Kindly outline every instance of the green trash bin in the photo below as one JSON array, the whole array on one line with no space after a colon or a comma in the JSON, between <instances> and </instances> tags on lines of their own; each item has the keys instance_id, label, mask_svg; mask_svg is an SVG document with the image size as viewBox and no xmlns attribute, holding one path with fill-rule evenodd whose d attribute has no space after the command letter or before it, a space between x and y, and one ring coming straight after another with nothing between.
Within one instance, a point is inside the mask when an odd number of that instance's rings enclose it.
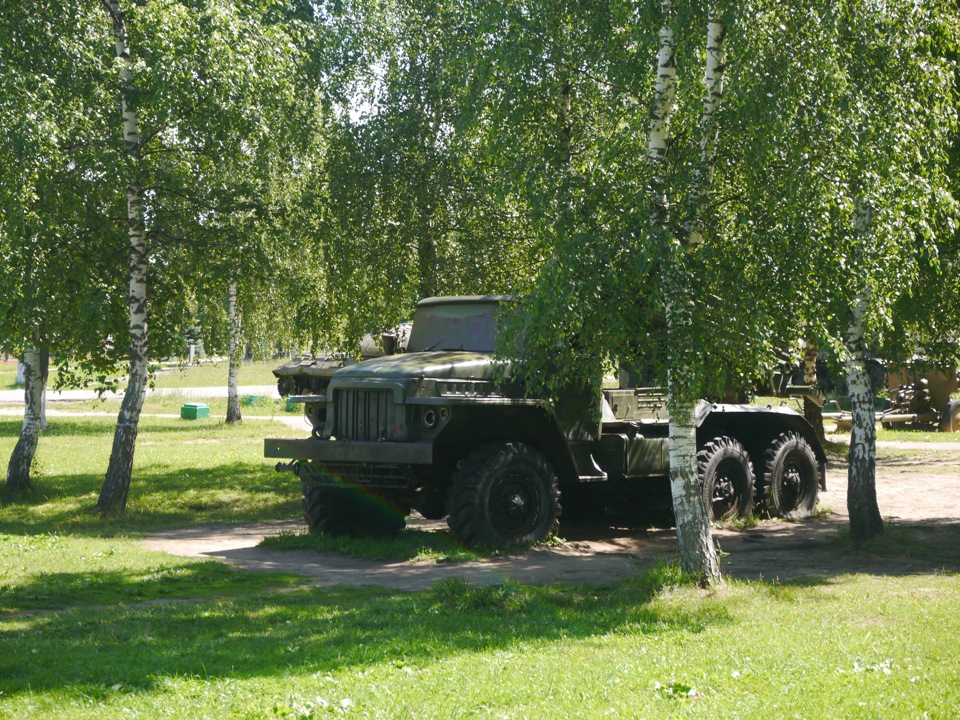
<instances>
[{"instance_id":1,"label":"green trash bin","mask_svg":"<svg viewBox=\"0 0 960 720\"><path fill-rule=\"evenodd\" d=\"M203 403L187 403L181 406L181 419L198 419L210 417L210 409L208 405Z\"/></svg>"}]
</instances>

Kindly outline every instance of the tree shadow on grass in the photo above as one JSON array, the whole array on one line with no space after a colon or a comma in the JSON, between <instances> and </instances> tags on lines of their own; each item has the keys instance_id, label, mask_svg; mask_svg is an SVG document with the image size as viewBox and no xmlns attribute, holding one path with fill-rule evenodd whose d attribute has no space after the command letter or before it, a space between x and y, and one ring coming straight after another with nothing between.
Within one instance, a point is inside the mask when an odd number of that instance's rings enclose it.
<instances>
[{"instance_id":1,"label":"tree shadow on grass","mask_svg":"<svg viewBox=\"0 0 960 720\"><path fill-rule=\"evenodd\" d=\"M159 529L218 523L236 523L299 518L301 514L299 484L278 478L267 463L235 462L206 468L185 468L173 464L137 470L132 481L126 512L116 517L101 518L95 507L103 481L103 475L83 474L37 477L32 490L8 499L0 508L0 532L12 534L56 533L81 536L104 537L119 535L140 535Z\"/></svg>"},{"instance_id":2,"label":"tree shadow on grass","mask_svg":"<svg viewBox=\"0 0 960 720\"><path fill-rule=\"evenodd\" d=\"M947 572L960 573L960 521L955 518L886 521L883 535L863 545L850 542L848 523L835 517L809 519L793 523L769 523L740 532L725 532L717 541L724 552L722 563L724 573L729 577L745 580L763 580L781 584L802 585L854 574L866 574L878 576L905 576Z\"/></svg>"},{"instance_id":3,"label":"tree shadow on grass","mask_svg":"<svg viewBox=\"0 0 960 720\"><path fill-rule=\"evenodd\" d=\"M84 608L106 608L131 603L172 600L177 598L206 599L223 595L250 594L255 592L302 584L303 578L283 573L245 573L215 560L199 561L165 561L160 564L120 570L99 569L86 572L54 572L36 574L29 583L0 587L0 617L15 617L53 610L74 610Z\"/></svg>"},{"instance_id":4,"label":"tree shadow on grass","mask_svg":"<svg viewBox=\"0 0 960 720\"><path fill-rule=\"evenodd\" d=\"M722 602L700 602L693 609L668 606L653 602L658 591L674 577L668 572L653 573L600 590L587 587L532 587L510 583L493 587L477 587L450 581L424 592L404 593L372 589L305 589L256 598L223 599L202 603L167 603L22 617L0 636L0 689L6 695L51 690L75 697L103 698L122 686L124 693L149 690L166 678L202 676L205 680L332 672L342 668L371 666L400 659L412 664L461 653L518 647L526 643L582 638L612 633L655 634L667 632L698 632L730 618Z\"/></svg>"}]
</instances>

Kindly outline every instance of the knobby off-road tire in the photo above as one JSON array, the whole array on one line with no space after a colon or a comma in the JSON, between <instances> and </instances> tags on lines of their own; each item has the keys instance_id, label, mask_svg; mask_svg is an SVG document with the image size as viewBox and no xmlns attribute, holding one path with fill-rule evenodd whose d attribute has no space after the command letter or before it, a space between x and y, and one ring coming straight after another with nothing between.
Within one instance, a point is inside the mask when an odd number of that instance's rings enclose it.
<instances>
[{"instance_id":1,"label":"knobby off-road tire","mask_svg":"<svg viewBox=\"0 0 960 720\"><path fill-rule=\"evenodd\" d=\"M480 447L468 455L453 474L449 495L448 525L454 538L468 546L501 549L525 548L557 532L561 509L558 479L548 461L538 450L521 443L491 443Z\"/></svg>"},{"instance_id":2,"label":"knobby off-road tire","mask_svg":"<svg viewBox=\"0 0 960 720\"><path fill-rule=\"evenodd\" d=\"M940 432L960 432L960 400L952 400L947 404L942 413L940 424Z\"/></svg>"},{"instance_id":3,"label":"knobby off-road tire","mask_svg":"<svg viewBox=\"0 0 960 720\"><path fill-rule=\"evenodd\" d=\"M798 519L809 517L814 511L817 503L819 487L819 472L816 457L810 445L802 436L795 432L787 432L780 435L766 452L764 458L764 488L766 509L771 516Z\"/></svg>"},{"instance_id":4,"label":"knobby off-road tire","mask_svg":"<svg viewBox=\"0 0 960 720\"><path fill-rule=\"evenodd\" d=\"M743 518L751 516L754 509L754 470L747 451L739 441L725 435L714 439L705 445L698 453L698 473L705 510L711 522L728 520L737 517Z\"/></svg>"},{"instance_id":5,"label":"knobby off-road tire","mask_svg":"<svg viewBox=\"0 0 960 720\"><path fill-rule=\"evenodd\" d=\"M351 487L322 485L303 483L303 498L302 503L306 523L312 533L336 537L390 536L398 533L406 526L405 517L409 509L387 497Z\"/></svg>"}]
</instances>

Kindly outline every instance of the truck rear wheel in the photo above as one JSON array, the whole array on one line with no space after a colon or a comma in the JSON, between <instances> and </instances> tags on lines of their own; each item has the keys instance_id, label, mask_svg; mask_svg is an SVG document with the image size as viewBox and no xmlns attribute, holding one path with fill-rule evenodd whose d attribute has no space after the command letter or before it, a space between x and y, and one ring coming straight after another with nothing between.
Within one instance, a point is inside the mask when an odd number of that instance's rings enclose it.
<instances>
[{"instance_id":1,"label":"truck rear wheel","mask_svg":"<svg viewBox=\"0 0 960 720\"><path fill-rule=\"evenodd\" d=\"M960 432L960 400L951 400L943 410L940 425L940 432Z\"/></svg>"},{"instance_id":2,"label":"truck rear wheel","mask_svg":"<svg viewBox=\"0 0 960 720\"><path fill-rule=\"evenodd\" d=\"M405 516L409 510L385 497L352 487L303 483L303 506L306 523L312 533L336 537L390 536L399 533L405 526Z\"/></svg>"},{"instance_id":3,"label":"truck rear wheel","mask_svg":"<svg viewBox=\"0 0 960 720\"><path fill-rule=\"evenodd\" d=\"M556 532L561 508L558 479L548 461L538 450L521 443L491 443L480 447L468 455L453 474L450 490L448 523L453 537L468 546L482 546L498 549L523 548L545 539Z\"/></svg>"},{"instance_id":4,"label":"truck rear wheel","mask_svg":"<svg viewBox=\"0 0 960 720\"><path fill-rule=\"evenodd\" d=\"M796 432L788 432L780 435L765 454L764 488L766 495L766 506L770 515L793 519L809 517L816 507L819 487L819 474L817 461L813 451L808 442Z\"/></svg>"},{"instance_id":5,"label":"truck rear wheel","mask_svg":"<svg viewBox=\"0 0 960 720\"><path fill-rule=\"evenodd\" d=\"M698 453L698 472L705 509L710 521L723 521L738 517L748 517L752 514L754 506L754 471L748 453L741 443L731 437L721 436L707 443Z\"/></svg>"}]
</instances>

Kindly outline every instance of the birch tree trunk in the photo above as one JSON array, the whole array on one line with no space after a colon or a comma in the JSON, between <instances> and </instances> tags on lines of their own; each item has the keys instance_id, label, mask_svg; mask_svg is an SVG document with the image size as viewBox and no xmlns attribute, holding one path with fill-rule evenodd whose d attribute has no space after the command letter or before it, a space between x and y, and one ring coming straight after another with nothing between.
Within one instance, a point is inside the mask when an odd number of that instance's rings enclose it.
<instances>
[{"instance_id":1,"label":"birch tree trunk","mask_svg":"<svg viewBox=\"0 0 960 720\"><path fill-rule=\"evenodd\" d=\"M238 390L238 378L241 359L240 324L237 305L237 285L235 280L229 283L228 296L229 333L228 350L229 361L228 380L228 396L226 422L234 424L242 421Z\"/></svg>"},{"instance_id":2,"label":"birch tree trunk","mask_svg":"<svg viewBox=\"0 0 960 720\"><path fill-rule=\"evenodd\" d=\"M821 442L825 442L825 433L823 419L822 408L808 396L804 396L804 416L811 425ZM804 358L804 372L803 379L805 385L815 386L817 382L816 363L819 348L813 343L807 341Z\"/></svg>"},{"instance_id":3,"label":"birch tree trunk","mask_svg":"<svg viewBox=\"0 0 960 720\"><path fill-rule=\"evenodd\" d=\"M46 399L49 371L49 360L50 354L48 345L41 345L39 350L40 352L40 410L39 414L40 418L40 429L43 430L47 429L48 425L46 417Z\"/></svg>"},{"instance_id":4,"label":"birch tree trunk","mask_svg":"<svg viewBox=\"0 0 960 720\"><path fill-rule=\"evenodd\" d=\"M877 501L875 472L876 464L876 423L873 392L867 368L866 345L864 328L868 296L867 291L861 291L853 307L853 314L846 338L847 356L846 360L848 388L852 413L852 426L848 457L848 494L847 501L852 541L859 543L883 533L884 528Z\"/></svg>"},{"instance_id":5,"label":"birch tree trunk","mask_svg":"<svg viewBox=\"0 0 960 720\"><path fill-rule=\"evenodd\" d=\"M701 585L709 585L722 582L722 576L709 522L703 503L698 476L696 429L696 405L684 403L681 407L671 408L669 428L669 459L671 491L675 516L682 571L698 579Z\"/></svg>"},{"instance_id":6,"label":"birch tree trunk","mask_svg":"<svg viewBox=\"0 0 960 720\"><path fill-rule=\"evenodd\" d=\"M869 288L862 288L853 304L850 324L845 337L848 390L851 402L852 426L848 457L848 495L847 502L853 542L858 543L883 533L884 527L877 503L875 470L876 466L876 422L873 391L867 367L866 317L870 301ZM854 231L860 244L865 246L871 232L872 220L870 208L857 195L854 217Z\"/></svg>"},{"instance_id":7,"label":"birch tree trunk","mask_svg":"<svg viewBox=\"0 0 960 720\"><path fill-rule=\"evenodd\" d=\"M671 492L676 521L682 569L704 585L719 583L722 577L699 487L695 422L696 406L689 390L678 388L677 379L687 377L684 349L675 347L671 352L668 386L670 395L669 450ZM650 222L654 236L669 240L667 253L673 253L676 243L669 230L670 200L663 176L663 169L668 151L670 122L675 109L675 91L677 74L675 37L668 21L660 31L657 76L648 145L648 158L654 170L652 183L653 207ZM677 336L674 332L687 319L678 317L678 313L689 307L683 298L686 285L682 276L682 259L674 257L667 267L666 312L668 335L673 341ZM665 0L662 7L668 20L672 17L671 3Z\"/></svg>"},{"instance_id":8,"label":"birch tree trunk","mask_svg":"<svg viewBox=\"0 0 960 720\"><path fill-rule=\"evenodd\" d=\"M571 112L572 106L572 85L569 79L563 79L559 99L559 141L560 161L563 166L569 166L572 160L573 125Z\"/></svg>"},{"instance_id":9,"label":"birch tree trunk","mask_svg":"<svg viewBox=\"0 0 960 720\"><path fill-rule=\"evenodd\" d=\"M726 27L720 22L712 19L708 24L706 45L707 49L704 79L705 92L703 112L700 119L701 139L701 162L694 172L691 190L688 217L686 223L686 246L689 251L702 241L701 222L703 208L709 200L718 139L717 115L723 94L725 59L725 49Z\"/></svg>"},{"instance_id":10,"label":"birch tree trunk","mask_svg":"<svg viewBox=\"0 0 960 720\"><path fill-rule=\"evenodd\" d=\"M7 493L17 493L29 490L32 484L30 472L38 443L41 427L41 403L43 390L41 376L41 352L36 346L25 349L22 361L24 372L25 395L24 418L19 438L8 463L5 489Z\"/></svg>"},{"instance_id":11,"label":"birch tree trunk","mask_svg":"<svg viewBox=\"0 0 960 720\"><path fill-rule=\"evenodd\" d=\"M128 266L129 278L128 301L130 338L129 353L130 370L128 382L118 417L109 464L97 506L101 514L114 514L124 511L130 486L139 419L146 391L148 376L147 293L147 250L143 202L143 192L136 169L139 151L140 137L136 111L130 101L133 85L133 77L129 68L130 54L124 17L118 0L101 0L111 18L117 56L121 63L121 103L125 146L130 162L128 166L129 177L126 188L129 245Z\"/></svg>"},{"instance_id":12,"label":"birch tree trunk","mask_svg":"<svg viewBox=\"0 0 960 720\"><path fill-rule=\"evenodd\" d=\"M652 181L653 207L650 222L655 234L664 234L668 232L669 207L669 198L664 184L663 173L668 147L670 122L675 109L675 90L677 73L676 60L676 49L673 29L666 23L660 32L660 49L658 53L658 62L657 75L648 142L648 159L654 170ZM673 13L669 0L663 0L662 5L665 16L669 19Z\"/></svg>"}]
</instances>

